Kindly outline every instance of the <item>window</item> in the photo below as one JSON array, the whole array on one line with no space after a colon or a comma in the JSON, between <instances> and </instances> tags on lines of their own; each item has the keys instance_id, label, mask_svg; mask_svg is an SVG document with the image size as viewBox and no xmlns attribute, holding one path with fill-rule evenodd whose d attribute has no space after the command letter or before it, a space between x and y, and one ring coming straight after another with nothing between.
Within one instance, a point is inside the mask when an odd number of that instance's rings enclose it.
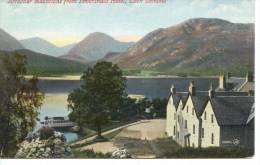
<instances>
[{"instance_id":1,"label":"window","mask_svg":"<svg viewBox=\"0 0 260 165\"><path fill-rule=\"evenodd\" d=\"M174 135L176 135L176 127L174 125Z\"/></svg>"},{"instance_id":2,"label":"window","mask_svg":"<svg viewBox=\"0 0 260 165\"><path fill-rule=\"evenodd\" d=\"M214 134L212 132L211 137L211 144L214 144Z\"/></svg>"},{"instance_id":3,"label":"window","mask_svg":"<svg viewBox=\"0 0 260 165\"><path fill-rule=\"evenodd\" d=\"M192 109L192 115L194 115L194 113L195 109L193 107Z\"/></svg>"},{"instance_id":4,"label":"window","mask_svg":"<svg viewBox=\"0 0 260 165\"><path fill-rule=\"evenodd\" d=\"M185 129L187 129L187 120L185 120Z\"/></svg>"},{"instance_id":5,"label":"window","mask_svg":"<svg viewBox=\"0 0 260 165\"><path fill-rule=\"evenodd\" d=\"M179 138L179 130L177 133L177 138Z\"/></svg>"},{"instance_id":6,"label":"window","mask_svg":"<svg viewBox=\"0 0 260 165\"><path fill-rule=\"evenodd\" d=\"M211 114L211 123L214 123L214 116L215 115Z\"/></svg>"},{"instance_id":7,"label":"window","mask_svg":"<svg viewBox=\"0 0 260 165\"><path fill-rule=\"evenodd\" d=\"M195 125L193 125L193 134L195 134Z\"/></svg>"},{"instance_id":8,"label":"window","mask_svg":"<svg viewBox=\"0 0 260 165\"><path fill-rule=\"evenodd\" d=\"M187 111L188 114L188 105L186 109Z\"/></svg>"},{"instance_id":9,"label":"window","mask_svg":"<svg viewBox=\"0 0 260 165\"><path fill-rule=\"evenodd\" d=\"M207 120L207 115L205 111L204 114L204 120Z\"/></svg>"},{"instance_id":10,"label":"window","mask_svg":"<svg viewBox=\"0 0 260 165\"><path fill-rule=\"evenodd\" d=\"M176 113L174 113L174 120L176 120Z\"/></svg>"},{"instance_id":11,"label":"window","mask_svg":"<svg viewBox=\"0 0 260 165\"><path fill-rule=\"evenodd\" d=\"M202 128L202 138L204 138L204 128Z\"/></svg>"}]
</instances>

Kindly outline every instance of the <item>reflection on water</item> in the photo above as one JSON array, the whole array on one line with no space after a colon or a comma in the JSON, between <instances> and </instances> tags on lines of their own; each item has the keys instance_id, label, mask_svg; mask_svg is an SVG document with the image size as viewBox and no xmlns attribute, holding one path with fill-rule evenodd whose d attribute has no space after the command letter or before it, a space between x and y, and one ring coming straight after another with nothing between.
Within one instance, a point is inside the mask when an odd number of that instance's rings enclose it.
<instances>
[{"instance_id":1,"label":"reflection on water","mask_svg":"<svg viewBox=\"0 0 260 165\"><path fill-rule=\"evenodd\" d=\"M46 94L45 97L42 108L41 109L39 112L40 112L40 116L39 117L40 121L43 121L46 116L50 117L59 116L68 116L69 112L67 108L67 97L69 96L64 94L62 95ZM67 142L69 142L76 139L82 135L78 135L80 134L70 132L67 130L60 130L58 131L63 132L67 140ZM41 127L39 121L37 124L36 130L37 130Z\"/></svg>"}]
</instances>

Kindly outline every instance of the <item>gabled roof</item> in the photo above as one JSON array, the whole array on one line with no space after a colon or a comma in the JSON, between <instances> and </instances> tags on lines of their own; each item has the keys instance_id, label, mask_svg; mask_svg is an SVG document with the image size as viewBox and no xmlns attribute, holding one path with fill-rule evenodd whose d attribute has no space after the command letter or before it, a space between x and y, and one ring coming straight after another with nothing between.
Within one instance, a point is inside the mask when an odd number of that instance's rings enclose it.
<instances>
[{"instance_id":1,"label":"gabled roof","mask_svg":"<svg viewBox=\"0 0 260 165\"><path fill-rule=\"evenodd\" d=\"M221 97L214 97L210 99L211 104L217 120L219 125L221 126L226 125L246 125L247 123L248 118L250 114L251 109L254 103L254 97L250 96L227 96L223 96Z\"/></svg>"},{"instance_id":2,"label":"gabled roof","mask_svg":"<svg viewBox=\"0 0 260 165\"><path fill-rule=\"evenodd\" d=\"M182 101L183 97L187 97L185 96L189 94L187 93L177 92L179 93L170 94L170 96L171 98L172 96L174 107L175 105L176 111L179 105L180 101Z\"/></svg>"},{"instance_id":3,"label":"gabled roof","mask_svg":"<svg viewBox=\"0 0 260 165\"><path fill-rule=\"evenodd\" d=\"M243 84L238 90L242 92L248 92L250 90L254 90L255 86L254 88L255 84L254 82L247 82Z\"/></svg>"},{"instance_id":4,"label":"gabled roof","mask_svg":"<svg viewBox=\"0 0 260 165\"><path fill-rule=\"evenodd\" d=\"M233 91L237 91L243 86L246 81L246 78L230 77L231 78L227 78L226 81L227 85L226 83L226 90Z\"/></svg>"},{"instance_id":5,"label":"gabled roof","mask_svg":"<svg viewBox=\"0 0 260 165\"><path fill-rule=\"evenodd\" d=\"M185 103L185 105L188 99L188 96L191 96L192 101L194 106L195 112L198 118L200 117L203 112L204 109L209 98L208 93L208 91L198 91L200 92L196 92L196 94L194 96L189 93L186 97ZM218 97L225 96L229 97L236 96L248 96L248 93L246 92L215 92L214 95L214 97Z\"/></svg>"}]
</instances>

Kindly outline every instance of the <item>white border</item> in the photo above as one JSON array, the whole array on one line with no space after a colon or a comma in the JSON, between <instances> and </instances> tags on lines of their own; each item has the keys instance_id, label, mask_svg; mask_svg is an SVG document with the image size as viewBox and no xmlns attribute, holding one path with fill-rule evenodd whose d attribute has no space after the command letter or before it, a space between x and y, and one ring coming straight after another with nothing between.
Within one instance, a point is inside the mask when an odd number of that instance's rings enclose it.
<instances>
[{"instance_id":1,"label":"white border","mask_svg":"<svg viewBox=\"0 0 260 165\"><path fill-rule=\"evenodd\" d=\"M87 165L89 164L94 165L98 164L99 165L131 165L135 164L139 165L142 164L146 165L150 165L155 164L153 165L178 164L189 164L196 165L194 164L205 165L209 165L207 164L214 165L229 165L233 164L240 165L251 165L260 164L260 146L259 141L260 137L259 134L260 130L259 126L260 126L259 120L260 114L259 109L260 103L258 102L260 95L259 84L260 68L258 64L260 61L260 39L259 41L260 36L259 32L260 26L259 27L260 20L259 22L260 10L260 0L255 0L255 86L256 90L255 95L256 100L255 101L256 105L255 106L255 113L256 117L255 124L255 157L248 159L151 159L147 160L133 159L122 160L116 159L118 160L108 159L34 159L30 160L26 159L0 159L0 165L53 165L51 164L60 165L78 165L82 164Z\"/></svg>"}]
</instances>

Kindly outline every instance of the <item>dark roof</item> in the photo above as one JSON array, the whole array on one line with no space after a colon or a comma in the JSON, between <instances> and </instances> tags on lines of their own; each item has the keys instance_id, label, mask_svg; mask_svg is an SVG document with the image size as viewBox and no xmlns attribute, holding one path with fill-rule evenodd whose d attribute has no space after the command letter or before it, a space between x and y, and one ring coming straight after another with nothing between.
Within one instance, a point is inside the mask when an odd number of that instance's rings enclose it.
<instances>
[{"instance_id":1,"label":"dark roof","mask_svg":"<svg viewBox=\"0 0 260 165\"><path fill-rule=\"evenodd\" d=\"M223 91L225 92L215 92L215 96L248 96L248 92L227 92Z\"/></svg>"},{"instance_id":2,"label":"dark roof","mask_svg":"<svg viewBox=\"0 0 260 165\"><path fill-rule=\"evenodd\" d=\"M253 106L254 102L254 97L250 96L231 96L225 97L227 96L224 96L220 97L214 97L210 99L215 115L219 125L246 125L248 118L250 114L251 108Z\"/></svg>"},{"instance_id":3,"label":"dark roof","mask_svg":"<svg viewBox=\"0 0 260 165\"><path fill-rule=\"evenodd\" d=\"M196 92L194 96L192 96L192 99L195 110L195 112L197 116L197 117L201 117L200 116L202 113L204 109L209 97L208 95L208 91L198 91L200 92ZM227 96L248 96L248 93L246 92L215 92L214 95L214 97ZM188 95L184 96L186 97L185 103L185 105L188 98Z\"/></svg>"},{"instance_id":4,"label":"dark roof","mask_svg":"<svg viewBox=\"0 0 260 165\"><path fill-rule=\"evenodd\" d=\"M186 92L177 92L179 93L170 94L170 96L171 98L172 96L174 107L175 105L176 111L178 107L181 100L182 100L183 102L184 98L185 100L188 95L188 93Z\"/></svg>"},{"instance_id":5,"label":"dark roof","mask_svg":"<svg viewBox=\"0 0 260 165\"><path fill-rule=\"evenodd\" d=\"M227 90L236 91L241 88L246 81L246 78L239 78L235 77L231 77L226 80L227 86Z\"/></svg>"}]
</instances>

